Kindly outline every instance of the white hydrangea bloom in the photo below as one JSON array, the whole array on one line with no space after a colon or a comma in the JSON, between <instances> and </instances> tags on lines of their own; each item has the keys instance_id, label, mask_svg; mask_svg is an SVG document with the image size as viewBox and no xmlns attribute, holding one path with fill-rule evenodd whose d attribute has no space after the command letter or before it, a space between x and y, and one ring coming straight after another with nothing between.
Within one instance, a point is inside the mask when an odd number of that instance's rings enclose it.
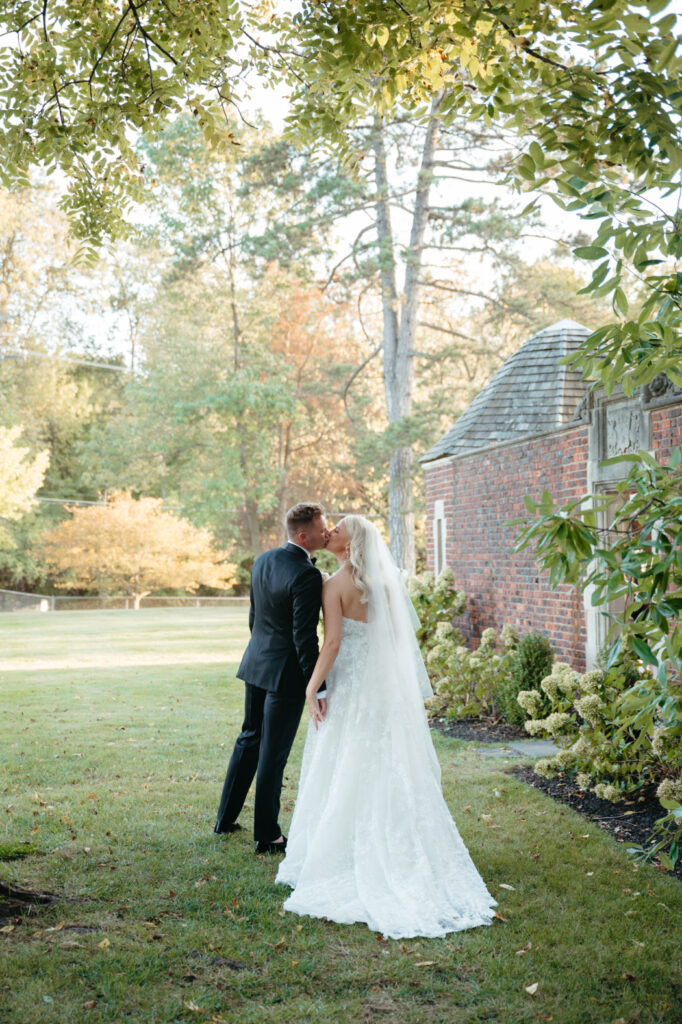
<instances>
[{"instance_id":1,"label":"white hydrangea bloom","mask_svg":"<svg viewBox=\"0 0 682 1024\"><path fill-rule=\"evenodd\" d=\"M497 638L497 634L495 630L491 628L486 628L483 632L481 636L481 647L488 646L492 646L496 642Z\"/></svg>"},{"instance_id":2,"label":"white hydrangea bloom","mask_svg":"<svg viewBox=\"0 0 682 1024\"><path fill-rule=\"evenodd\" d=\"M579 758L584 758L590 756L591 748L583 736L579 736L577 740L572 744L571 749L575 756Z\"/></svg>"},{"instance_id":3,"label":"white hydrangea bloom","mask_svg":"<svg viewBox=\"0 0 682 1024\"><path fill-rule=\"evenodd\" d=\"M454 630L452 623L446 621L437 623L435 630L435 634L436 638L442 640L447 639L453 634Z\"/></svg>"},{"instance_id":4,"label":"white hydrangea bloom","mask_svg":"<svg viewBox=\"0 0 682 1024\"><path fill-rule=\"evenodd\" d=\"M519 636L516 630L510 625L507 624L502 627L500 634L500 638L507 649L511 649L517 646L519 641Z\"/></svg>"},{"instance_id":5,"label":"white hydrangea bloom","mask_svg":"<svg viewBox=\"0 0 682 1024\"><path fill-rule=\"evenodd\" d=\"M603 703L597 694L588 694L576 701L575 706L581 717L591 725L595 726L599 723L600 713L604 707Z\"/></svg>"},{"instance_id":6,"label":"white hydrangea bloom","mask_svg":"<svg viewBox=\"0 0 682 1024\"><path fill-rule=\"evenodd\" d=\"M594 788L594 792L599 798L607 800L614 803L620 802L623 798L623 793L612 784L599 783Z\"/></svg>"},{"instance_id":7,"label":"white hydrangea bloom","mask_svg":"<svg viewBox=\"0 0 682 1024\"><path fill-rule=\"evenodd\" d=\"M657 797L661 799L682 800L682 779L675 780L671 779L663 779L660 783L656 791Z\"/></svg>"},{"instance_id":8,"label":"white hydrangea bloom","mask_svg":"<svg viewBox=\"0 0 682 1024\"><path fill-rule=\"evenodd\" d=\"M525 722L524 725L525 730L531 735L537 735L547 731L546 726L546 719L530 719Z\"/></svg>"},{"instance_id":9,"label":"white hydrangea bloom","mask_svg":"<svg viewBox=\"0 0 682 1024\"><path fill-rule=\"evenodd\" d=\"M545 727L550 734L555 735L571 721L571 715L567 713L554 712L545 719Z\"/></svg>"},{"instance_id":10,"label":"white hydrangea bloom","mask_svg":"<svg viewBox=\"0 0 682 1024\"><path fill-rule=\"evenodd\" d=\"M535 762L534 768L534 772L544 778L550 778L554 776L555 772L550 758L541 758Z\"/></svg>"},{"instance_id":11,"label":"white hydrangea bloom","mask_svg":"<svg viewBox=\"0 0 682 1024\"><path fill-rule=\"evenodd\" d=\"M577 672L572 670L568 672L561 673L557 679L557 686L559 691L566 696L572 696L577 690L579 686L581 677Z\"/></svg>"},{"instance_id":12,"label":"white hydrangea bloom","mask_svg":"<svg viewBox=\"0 0 682 1024\"><path fill-rule=\"evenodd\" d=\"M580 690L583 695L599 692L603 684L603 673L598 670L592 670L587 672L580 677Z\"/></svg>"},{"instance_id":13,"label":"white hydrangea bloom","mask_svg":"<svg viewBox=\"0 0 682 1024\"><path fill-rule=\"evenodd\" d=\"M537 718L541 711L543 703L541 694L535 690L524 690L517 693L517 702L524 711L528 715L532 718Z\"/></svg>"},{"instance_id":14,"label":"white hydrangea bloom","mask_svg":"<svg viewBox=\"0 0 682 1024\"><path fill-rule=\"evenodd\" d=\"M555 701L559 698L558 685L559 681L554 672L553 673L545 677L541 680L540 687L547 695L551 701Z\"/></svg>"}]
</instances>

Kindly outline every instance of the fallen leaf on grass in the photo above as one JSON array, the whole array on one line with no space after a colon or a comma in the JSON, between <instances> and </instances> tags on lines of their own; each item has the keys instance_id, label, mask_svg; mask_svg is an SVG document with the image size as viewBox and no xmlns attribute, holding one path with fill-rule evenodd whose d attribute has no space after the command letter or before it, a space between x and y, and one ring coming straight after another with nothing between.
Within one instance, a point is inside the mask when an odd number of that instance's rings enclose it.
<instances>
[{"instance_id":1,"label":"fallen leaf on grass","mask_svg":"<svg viewBox=\"0 0 682 1024\"><path fill-rule=\"evenodd\" d=\"M507 923L509 919L505 917L496 911L494 913L494 917L505 923Z\"/></svg>"},{"instance_id":2,"label":"fallen leaf on grass","mask_svg":"<svg viewBox=\"0 0 682 1024\"><path fill-rule=\"evenodd\" d=\"M98 942L98 948L103 949L108 948L111 944L109 939L108 938L104 938L99 944Z\"/></svg>"},{"instance_id":3,"label":"fallen leaf on grass","mask_svg":"<svg viewBox=\"0 0 682 1024\"><path fill-rule=\"evenodd\" d=\"M516 951L515 955L520 956L524 955L532 949L532 943L530 940L526 945L526 946L521 949Z\"/></svg>"},{"instance_id":4,"label":"fallen leaf on grass","mask_svg":"<svg viewBox=\"0 0 682 1024\"><path fill-rule=\"evenodd\" d=\"M511 885L504 883L500 883L499 887L503 889L504 889L512 891L517 891L514 889L516 888Z\"/></svg>"},{"instance_id":5,"label":"fallen leaf on grass","mask_svg":"<svg viewBox=\"0 0 682 1024\"><path fill-rule=\"evenodd\" d=\"M97 1000L93 999L87 1001L82 1004L83 1009L92 1009L96 1007L96 1001Z\"/></svg>"},{"instance_id":6,"label":"fallen leaf on grass","mask_svg":"<svg viewBox=\"0 0 682 1024\"><path fill-rule=\"evenodd\" d=\"M525 990L528 994L533 995L537 992L539 983L537 982L525 987Z\"/></svg>"},{"instance_id":7,"label":"fallen leaf on grass","mask_svg":"<svg viewBox=\"0 0 682 1024\"><path fill-rule=\"evenodd\" d=\"M202 1008L192 1001L184 1002L182 1003L186 1008L192 1012L201 1013L203 1012Z\"/></svg>"},{"instance_id":8,"label":"fallen leaf on grass","mask_svg":"<svg viewBox=\"0 0 682 1024\"><path fill-rule=\"evenodd\" d=\"M14 924L10 924L0 928L0 933L8 933L12 932L15 928Z\"/></svg>"},{"instance_id":9,"label":"fallen leaf on grass","mask_svg":"<svg viewBox=\"0 0 682 1024\"><path fill-rule=\"evenodd\" d=\"M435 965L438 961L420 961L415 963L416 968L417 967L426 967Z\"/></svg>"}]
</instances>

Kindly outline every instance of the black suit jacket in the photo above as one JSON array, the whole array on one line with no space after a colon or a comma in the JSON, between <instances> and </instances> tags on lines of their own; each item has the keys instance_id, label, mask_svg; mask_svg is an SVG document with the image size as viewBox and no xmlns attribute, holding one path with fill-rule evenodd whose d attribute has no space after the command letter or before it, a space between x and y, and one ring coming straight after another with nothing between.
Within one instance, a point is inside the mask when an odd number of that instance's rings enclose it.
<instances>
[{"instance_id":1,"label":"black suit jacket","mask_svg":"<svg viewBox=\"0 0 682 1024\"><path fill-rule=\"evenodd\" d=\"M298 692L307 685L319 654L317 630L321 605L322 577L303 550L295 545L288 543L280 547L263 553L255 560L251 579L249 624L251 637L237 673L238 678L269 691L277 691L291 688Z\"/></svg>"}]
</instances>

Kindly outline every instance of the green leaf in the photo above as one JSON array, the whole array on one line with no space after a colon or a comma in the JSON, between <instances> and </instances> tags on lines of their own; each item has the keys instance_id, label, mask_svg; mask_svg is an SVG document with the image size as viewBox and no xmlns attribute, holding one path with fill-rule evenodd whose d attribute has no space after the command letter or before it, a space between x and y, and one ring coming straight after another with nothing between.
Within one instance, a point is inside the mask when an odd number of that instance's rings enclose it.
<instances>
[{"instance_id":1,"label":"green leaf","mask_svg":"<svg viewBox=\"0 0 682 1024\"><path fill-rule=\"evenodd\" d=\"M631 636L630 639L631 644L636 653L644 663L653 666L658 666L658 660L653 654L645 640L639 637Z\"/></svg>"},{"instance_id":2,"label":"green leaf","mask_svg":"<svg viewBox=\"0 0 682 1024\"><path fill-rule=\"evenodd\" d=\"M573 254L579 258L590 260L599 259L608 256L608 251L602 247L593 245L589 246L581 246L574 249Z\"/></svg>"},{"instance_id":3,"label":"green leaf","mask_svg":"<svg viewBox=\"0 0 682 1024\"><path fill-rule=\"evenodd\" d=\"M628 310L628 300L622 288L619 285L615 290L613 298L613 306L615 310L623 314L626 314Z\"/></svg>"}]
</instances>

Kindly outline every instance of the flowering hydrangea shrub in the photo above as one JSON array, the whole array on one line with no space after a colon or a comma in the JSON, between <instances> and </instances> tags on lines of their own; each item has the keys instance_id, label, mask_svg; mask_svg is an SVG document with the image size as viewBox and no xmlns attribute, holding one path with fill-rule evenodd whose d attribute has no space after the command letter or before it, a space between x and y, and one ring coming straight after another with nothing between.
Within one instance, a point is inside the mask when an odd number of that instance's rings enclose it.
<instances>
[{"instance_id":1,"label":"flowering hydrangea shrub","mask_svg":"<svg viewBox=\"0 0 682 1024\"><path fill-rule=\"evenodd\" d=\"M655 844L648 851L640 850L642 856L657 855L665 867L674 868L682 838L682 691L671 695L669 683L662 683L640 662L630 660L607 670L594 670L580 675L565 663L556 663L537 688L519 692L517 702L527 716L524 729L532 735L550 738L561 748L554 756L537 760L535 773L548 778L564 773L572 776L579 787L616 804L645 785L657 785L656 793L667 814L658 821ZM551 709L546 713L547 700Z\"/></svg>"},{"instance_id":2,"label":"flowering hydrangea shrub","mask_svg":"<svg viewBox=\"0 0 682 1024\"><path fill-rule=\"evenodd\" d=\"M435 694L430 703L431 710L442 713L449 719L475 718L492 712L495 707L495 692L499 680L505 671L506 656L495 629L485 629L481 637L479 647L471 651L453 637L447 642L436 645L427 655L427 666L432 677Z\"/></svg>"},{"instance_id":3,"label":"flowering hydrangea shrub","mask_svg":"<svg viewBox=\"0 0 682 1024\"><path fill-rule=\"evenodd\" d=\"M462 615L466 607L466 594L454 587L454 575L450 567L445 567L437 577L431 572L426 572L420 576L410 576L405 583L420 623L417 633L417 638L425 658L429 650L439 644L452 641L452 637L457 636L458 642L462 642L461 634L453 627L453 619Z\"/></svg>"}]
</instances>

